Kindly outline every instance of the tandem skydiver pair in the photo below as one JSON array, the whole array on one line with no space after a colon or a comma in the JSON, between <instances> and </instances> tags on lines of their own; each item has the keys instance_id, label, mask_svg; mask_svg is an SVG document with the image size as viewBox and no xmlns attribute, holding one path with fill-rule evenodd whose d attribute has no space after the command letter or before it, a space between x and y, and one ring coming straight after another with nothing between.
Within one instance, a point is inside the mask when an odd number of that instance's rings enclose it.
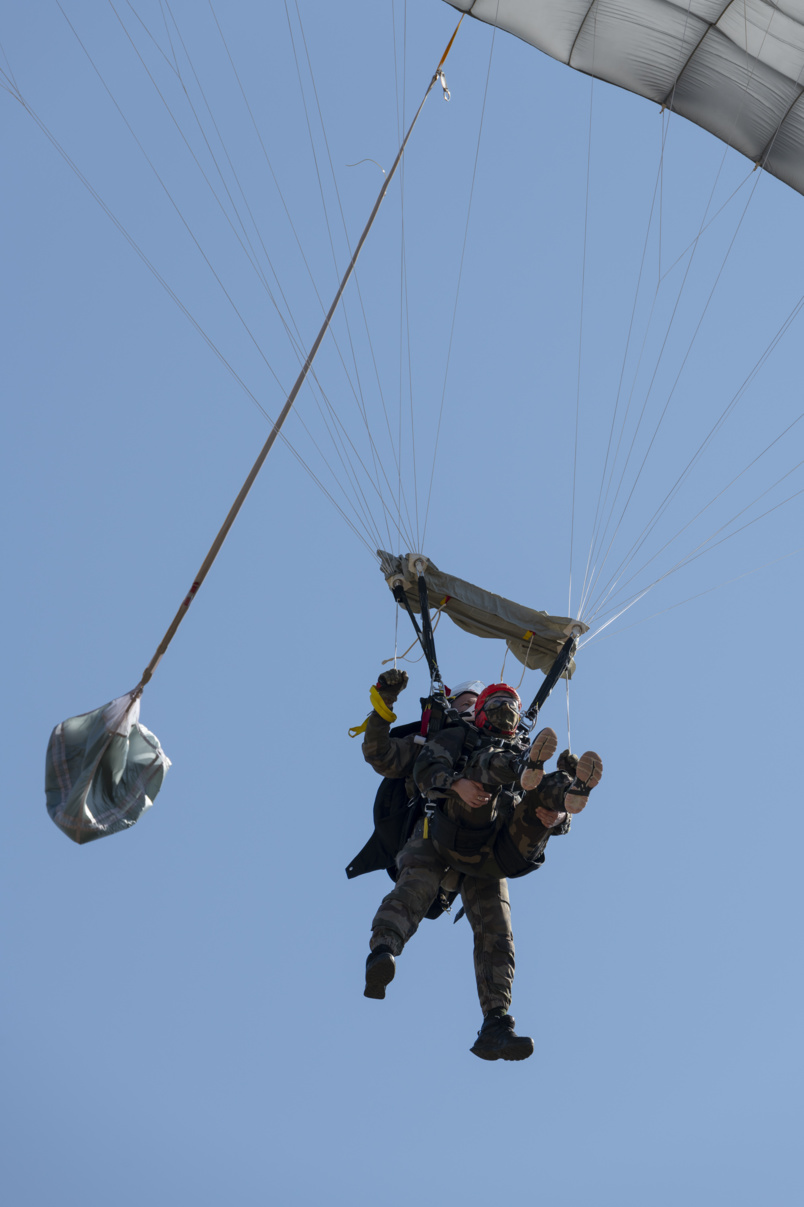
<instances>
[{"instance_id":1,"label":"tandem skydiver pair","mask_svg":"<svg viewBox=\"0 0 804 1207\"><path fill-rule=\"evenodd\" d=\"M509 1012L514 972L514 950L507 879L526 875L543 865L548 838L569 833L571 816L581 812L602 774L602 760L593 750L578 757L562 751L555 772L544 773L544 763L557 752L557 736L551 728L541 729L532 741L522 721L522 705L517 691L509 685L469 681L452 690L439 728L425 736L419 723L392 730L393 705L409 679L405 671L383 671L371 693L373 709L364 726L363 755L384 780L375 803L375 833L346 871L351 877L384 865L395 882L373 918L364 995L381 1000L395 975L396 960L424 917L437 917L459 893L473 932L476 984L484 1021L471 1051L484 1060L522 1060L533 1054L533 1039L517 1035Z\"/></svg>"}]
</instances>

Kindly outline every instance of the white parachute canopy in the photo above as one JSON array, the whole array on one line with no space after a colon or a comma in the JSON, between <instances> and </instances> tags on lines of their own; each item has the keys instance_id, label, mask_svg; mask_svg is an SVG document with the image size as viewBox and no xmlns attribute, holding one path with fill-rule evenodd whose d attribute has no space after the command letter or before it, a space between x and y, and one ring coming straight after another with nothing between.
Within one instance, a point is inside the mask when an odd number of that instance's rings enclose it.
<instances>
[{"instance_id":1,"label":"white parachute canopy","mask_svg":"<svg viewBox=\"0 0 804 1207\"><path fill-rule=\"evenodd\" d=\"M93 711L61 722L52 732L46 755L46 803L49 816L69 838L80 844L130 828L153 803L170 764L156 737L138 721L140 702L134 693L129 693Z\"/></svg>"},{"instance_id":2,"label":"white parachute canopy","mask_svg":"<svg viewBox=\"0 0 804 1207\"><path fill-rule=\"evenodd\" d=\"M511 33L567 65L653 101L699 125L799 192L804 192L804 0L592 0L447 0L454 8Z\"/></svg>"}]
</instances>

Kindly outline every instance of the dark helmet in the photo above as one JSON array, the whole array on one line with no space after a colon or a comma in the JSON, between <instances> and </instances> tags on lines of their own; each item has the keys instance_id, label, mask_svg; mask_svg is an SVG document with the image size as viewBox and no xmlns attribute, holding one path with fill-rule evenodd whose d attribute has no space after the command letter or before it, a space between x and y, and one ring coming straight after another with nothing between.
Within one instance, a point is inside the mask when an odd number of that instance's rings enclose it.
<instances>
[{"instance_id":1,"label":"dark helmet","mask_svg":"<svg viewBox=\"0 0 804 1207\"><path fill-rule=\"evenodd\" d=\"M522 712L522 704L518 692L513 687L502 683L489 685L479 696L475 704L475 725L482 730L490 730L505 736L512 736L516 731Z\"/></svg>"}]
</instances>

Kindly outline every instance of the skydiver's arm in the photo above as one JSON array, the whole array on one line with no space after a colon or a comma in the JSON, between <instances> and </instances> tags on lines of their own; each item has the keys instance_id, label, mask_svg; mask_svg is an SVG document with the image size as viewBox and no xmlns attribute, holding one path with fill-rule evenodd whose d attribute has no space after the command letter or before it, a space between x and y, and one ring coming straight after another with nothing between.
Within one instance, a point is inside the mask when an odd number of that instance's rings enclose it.
<instances>
[{"instance_id":1,"label":"skydiver's arm","mask_svg":"<svg viewBox=\"0 0 804 1207\"><path fill-rule=\"evenodd\" d=\"M398 739L390 735L391 722L385 720L373 711L368 719L362 745L363 758L379 775L390 778L404 778L410 774L419 748L413 742L413 734Z\"/></svg>"},{"instance_id":2,"label":"skydiver's arm","mask_svg":"<svg viewBox=\"0 0 804 1207\"><path fill-rule=\"evenodd\" d=\"M422 747L414 766L413 777L420 791L433 800L443 799L452 788L455 782L461 780L465 774L456 772L457 764L462 755L465 735L460 727L442 729Z\"/></svg>"},{"instance_id":3,"label":"skydiver's arm","mask_svg":"<svg viewBox=\"0 0 804 1207\"><path fill-rule=\"evenodd\" d=\"M362 747L363 757L379 775L389 778L404 778L410 774L417 751L411 736L397 738L390 736L390 725L395 718L392 709L399 695L408 684L408 676L405 671L396 668L380 673L375 686L371 690L373 709L367 720Z\"/></svg>"},{"instance_id":4,"label":"skydiver's arm","mask_svg":"<svg viewBox=\"0 0 804 1207\"><path fill-rule=\"evenodd\" d=\"M467 763L464 774L468 778L493 788L509 785L518 781L521 770L521 755L512 751L496 749L491 747L479 751L472 755Z\"/></svg>"},{"instance_id":5,"label":"skydiver's arm","mask_svg":"<svg viewBox=\"0 0 804 1207\"><path fill-rule=\"evenodd\" d=\"M471 808L478 808L491 802L492 795L483 784L464 778L453 780L452 791L457 794L462 801Z\"/></svg>"}]
</instances>

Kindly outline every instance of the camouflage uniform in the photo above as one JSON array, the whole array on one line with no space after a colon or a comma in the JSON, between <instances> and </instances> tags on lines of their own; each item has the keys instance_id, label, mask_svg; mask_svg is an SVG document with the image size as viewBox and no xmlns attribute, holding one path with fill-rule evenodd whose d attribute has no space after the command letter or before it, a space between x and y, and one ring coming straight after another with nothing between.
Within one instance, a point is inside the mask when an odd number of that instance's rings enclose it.
<instances>
[{"instance_id":1,"label":"camouflage uniform","mask_svg":"<svg viewBox=\"0 0 804 1207\"><path fill-rule=\"evenodd\" d=\"M433 737L422 749L414 767L414 777L419 788L438 808L446 821L459 829L456 843L451 843L446 827L437 828L434 837L436 847L457 870L477 876L506 877L506 871L497 860L510 850L509 839L524 862L540 866L544 861L544 850L549 836L568 833L570 825L569 814L561 825L548 830L538 819L534 810L540 806L554 812L564 812L564 796L574 780L567 772L558 771L545 775L537 789L523 793L518 784L522 753L489 737L464 760L465 731L458 727L448 727ZM471 809L452 788L453 781L461 778L480 783L492 794L488 804Z\"/></svg>"},{"instance_id":2,"label":"camouflage uniform","mask_svg":"<svg viewBox=\"0 0 804 1207\"><path fill-rule=\"evenodd\" d=\"M408 796L412 797L417 790L412 777L413 768L422 745L414 743L415 734L409 734L402 737L395 737L390 734L391 722L383 719L376 711L372 711L367 720L362 746L364 760L381 776L393 779L405 779Z\"/></svg>"},{"instance_id":3,"label":"camouflage uniform","mask_svg":"<svg viewBox=\"0 0 804 1207\"><path fill-rule=\"evenodd\" d=\"M507 879L498 859L509 866L514 858L538 868L544 861L544 848L551 835L569 832L569 814L562 824L548 830L534 814L538 805L556 812L564 811L564 797L574 778L561 770L545 776L538 788L524 794L518 789L516 766L522 754L487 740L463 762L466 729L448 726L422 747L413 772L418 786L438 807L448 824L453 823L455 846L444 845L436 836L424 837L422 822L397 858L399 877L393 890L385 897L372 923L371 950L384 943L397 956L416 930L444 879L459 873L462 902L474 934L474 961L478 994L484 1017L491 1010L510 1006L515 963ZM493 794L488 804L471 810L450 787L460 777L480 782ZM515 789L513 796L500 790L507 784ZM443 833L444 827L435 826L435 833Z\"/></svg>"}]
</instances>

